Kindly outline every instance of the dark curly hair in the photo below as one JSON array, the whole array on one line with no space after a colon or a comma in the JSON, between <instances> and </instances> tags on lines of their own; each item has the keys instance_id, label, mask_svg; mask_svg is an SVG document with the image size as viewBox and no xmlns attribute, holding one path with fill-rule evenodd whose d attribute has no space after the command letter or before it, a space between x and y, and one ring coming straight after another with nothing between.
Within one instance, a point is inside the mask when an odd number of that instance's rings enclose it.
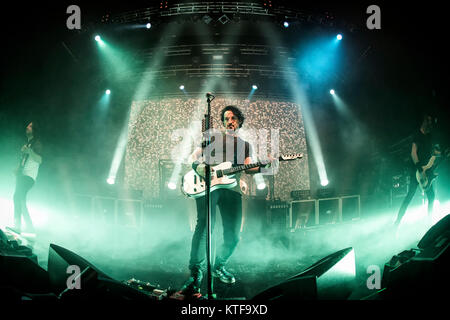
<instances>
[{"instance_id":1,"label":"dark curly hair","mask_svg":"<svg viewBox=\"0 0 450 320\"><path fill-rule=\"evenodd\" d=\"M32 123L32 127L33 137L36 139L40 139L41 135L41 129L39 121L35 120L33 120L28 123Z\"/></svg>"},{"instance_id":2,"label":"dark curly hair","mask_svg":"<svg viewBox=\"0 0 450 320\"><path fill-rule=\"evenodd\" d=\"M224 113L227 111L232 111L235 116L237 116L239 123L239 128L241 128L244 122L245 118L242 112L235 106L229 105L222 109L221 114L221 118L222 124L224 121Z\"/></svg>"}]
</instances>

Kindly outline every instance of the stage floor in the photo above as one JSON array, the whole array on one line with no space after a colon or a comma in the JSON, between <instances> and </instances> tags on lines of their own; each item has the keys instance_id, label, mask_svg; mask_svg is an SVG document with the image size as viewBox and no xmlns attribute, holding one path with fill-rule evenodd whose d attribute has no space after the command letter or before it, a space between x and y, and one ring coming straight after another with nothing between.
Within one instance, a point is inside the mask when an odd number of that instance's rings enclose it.
<instances>
[{"instance_id":1,"label":"stage floor","mask_svg":"<svg viewBox=\"0 0 450 320\"><path fill-rule=\"evenodd\" d=\"M392 256L415 246L427 229L422 228L418 224L415 232L411 234L411 227L394 230L390 216L386 216L293 230L277 230L267 233L243 232L239 243L226 268L236 277L236 284L230 285L214 280L214 291L219 299L250 299L263 290L278 284L302 271L324 257L344 248L353 247L355 251L355 289L348 299L360 299L375 292L367 288L366 281L370 275L367 270L369 266L378 266L382 272L384 265ZM41 266L47 270L49 244L54 243L72 251L85 259L111 277L119 281L125 281L133 278L159 287L164 290L179 289L189 276L188 266L190 246L192 234L190 230L174 235L167 231L165 237L155 233L152 229L138 229L116 226L106 226L100 231L72 228L72 233L54 229L38 230L33 249ZM222 243L221 228L217 227L214 233L218 245ZM207 291L206 276L203 283L203 292Z\"/></svg>"}]
</instances>

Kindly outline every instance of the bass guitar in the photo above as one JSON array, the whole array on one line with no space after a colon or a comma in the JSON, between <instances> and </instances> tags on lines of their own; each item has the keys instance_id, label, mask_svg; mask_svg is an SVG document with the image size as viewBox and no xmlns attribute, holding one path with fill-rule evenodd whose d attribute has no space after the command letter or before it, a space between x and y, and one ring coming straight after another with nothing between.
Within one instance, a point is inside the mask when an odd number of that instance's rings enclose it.
<instances>
[{"instance_id":1,"label":"bass guitar","mask_svg":"<svg viewBox=\"0 0 450 320\"><path fill-rule=\"evenodd\" d=\"M211 168L211 185L210 190L212 191L223 188L229 189L233 188L237 185L237 181L234 177L235 174L242 171L266 165L260 162L245 165L241 165L233 167L231 162L224 162ZM191 198L197 198L205 195L206 187L204 178L197 174L194 170L190 170L182 179L181 190L187 196ZM293 154L291 155L281 155L278 160L281 161L290 161L303 158L303 154Z\"/></svg>"},{"instance_id":2,"label":"bass guitar","mask_svg":"<svg viewBox=\"0 0 450 320\"><path fill-rule=\"evenodd\" d=\"M416 170L416 178L422 193L427 192L438 175L434 171L437 167L440 162L438 164L438 159L442 158L442 153L439 147L435 146L433 150L433 154L426 165L423 166L423 170ZM450 155L450 149L446 149L444 153L444 157L448 158Z\"/></svg>"}]
</instances>

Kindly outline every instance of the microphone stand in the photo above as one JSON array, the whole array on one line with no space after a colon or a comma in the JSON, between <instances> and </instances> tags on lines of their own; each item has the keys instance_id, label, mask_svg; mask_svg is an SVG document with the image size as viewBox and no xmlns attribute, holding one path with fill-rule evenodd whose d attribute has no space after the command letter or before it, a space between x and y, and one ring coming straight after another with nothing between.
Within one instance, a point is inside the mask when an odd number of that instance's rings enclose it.
<instances>
[{"instance_id":1,"label":"microphone stand","mask_svg":"<svg viewBox=\"0 0 450 320\"><path fill-rule=\"evenodd\" d=\"M205 168L205 187L206 185L205 194L205 207L207 211L207 245L206 249L207 269L207 285L208 299L213 299L213 282L211 272L211 239L212 235L211 220L211 203L210 199L211 177L210 157L207 154L205 158L206 165ZM205 123L206 141L206 145L209 145L211 142L210 132L211 108L211 102L214 98L214 96L207 94L207 106L208 104L207 112L205 115Z\"/></svg>"}]
</instances>

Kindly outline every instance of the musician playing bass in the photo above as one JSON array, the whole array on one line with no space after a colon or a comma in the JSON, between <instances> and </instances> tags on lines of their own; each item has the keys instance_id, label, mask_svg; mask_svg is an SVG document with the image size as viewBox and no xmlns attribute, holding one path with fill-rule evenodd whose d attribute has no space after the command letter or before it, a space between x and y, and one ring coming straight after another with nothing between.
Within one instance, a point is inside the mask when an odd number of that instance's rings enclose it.
<instances>
[{"instance_id":1,"label":"musician playing bass","mask_svg":"<svg viewBox=\"0 0 450 320\"><path fill-rule=\"evenodd\" d=\"M26 198L27 194L34 184L39 171L39 167L42 162L42 146L39 137L39 128L36 122L30 122L26 128L27 143L21 148L21 160L18 166L15 170L16 178L16 186L13 199L14 199L14 224L15 230L19 232L26 231L32 233L35 231L26 204ZM22 216L26 225L26 229L22 230Z\"/></svg>"},{"instance_id":2,"label":"musician playing bass","mask_svg":"<svg viewBox=\"0 0 450 320\"><path fill-rule=\"evenodd\" d=\"M413 136L411 147L411 157L412 161L410 171L410 183L408 192L400 208L394 225L398 226L408 207L415 193L418 186L418 181L416 175L418 171L420 175L426 174L426 166L432 155L433 144L432 143L432 131L436 120L429 114L425 112L420 128ZM428 220L430 223L432 214L435 195L432 184L425 191L428 201Z\"/></svg>"},{"instance_id":3,"label":"musician playing bass","mask_svg":"<svg viewBox=\"0 0 450 320\"><path fill-rule=\"evenodd\" d=\"M219 135L215 133L211 140L211 145L215 148L209 148L205 146L197 148L191 156L192 167L199 176L205 177L205 162L208 158L214 163L207 163L212 166L219 163L227 161L231 162L235 165L244 165L252 163L252 146L237 135L244 122L244 115L236 106L227 106L221 110L221 120L224 128ZM238 184L230 189L218 189L211 192L211 226L213 230L216 213L216 206L219 207L223 223L223 236L224 242L217 254L212 272L212 276L227 284L235 283L235 276L225 269L226 264L238 244L242 215L242 198ZM192 240L189 267L191 275L180 291L186 295L192 295L199 294L203 277L206 270L206 249L207 234L205 196L196 198L197 214L197 221ZM244 171L250 174L261 172L261 166ZM239 181L239 173L235 177ZM215 141L220 139L224 141Z\"/></svg>"}]
</instances>

